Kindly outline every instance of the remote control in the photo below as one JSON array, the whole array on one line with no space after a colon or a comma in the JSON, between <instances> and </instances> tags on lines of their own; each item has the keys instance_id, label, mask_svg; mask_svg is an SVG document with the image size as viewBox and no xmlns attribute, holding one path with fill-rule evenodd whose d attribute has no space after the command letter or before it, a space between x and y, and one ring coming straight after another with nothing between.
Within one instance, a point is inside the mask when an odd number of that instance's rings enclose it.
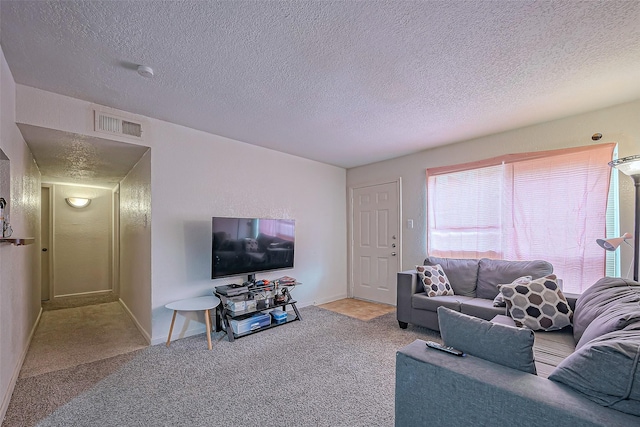
<instances>
[{"instance_id":1,"label":"remote control","mask_svg":"<svg viewBox=\"0 0 640 427\"><path fill-rule=\"evenodd\" d=\"M440 350L454 355L462 357L464 354L463 352L452 347L448 347L433 341L427 341L426 344L428 347Z\"/></svg>"}]
</instances>

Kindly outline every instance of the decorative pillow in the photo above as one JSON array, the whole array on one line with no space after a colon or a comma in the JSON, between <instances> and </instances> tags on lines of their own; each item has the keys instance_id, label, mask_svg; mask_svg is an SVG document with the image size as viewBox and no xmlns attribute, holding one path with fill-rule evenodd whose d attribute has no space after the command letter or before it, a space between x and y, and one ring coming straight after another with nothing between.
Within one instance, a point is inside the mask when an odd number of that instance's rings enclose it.
<instances>
[{"instance_id":1,"label":"decorative pillow","mask_svg":"<svg viewBox=\"0 0 640 427\"><path fill-rule=\"evenodd\" d=\"M515 284L503 285L500 290L507 304L507 310L518 326L525 326L533 330L541 330L548 331L561 329L572 324L572 311L565 297L556 282L557 277L553 274L539 279L533 280L527 284Z\"/></svg>"},{"instance_id":2,"label":"decorative pillow","mask_svg":"<svg viewBox=\"0 0 640 427\"><path fill-rule=\"evenodd\" d=\"M503 296L501 292L499 292L497 296L494 298L493 302L493 306L496 307L506 307L506 303ZM525 285L532 281L532 276L523 276L521 277L516 279L510 284L523 284ZM504 285L500 284L496 286L498 287L498 291Z\"/></svg>"},{"instance_id":3,"label":"decorative pillow","mask_svg":"<svg viewBox=\"0 0 640 427\"><path fill-rule=\"evenodd\" d=\"M498 324L465 314L440 306L437 310L440 331L444 344L455 348L468 354L524 372L536 374L536 369L533 352L534 334L533 330Z\"/></svg>"},{"instance_id":4,"label":"decorative pillow","mask_svg":"<svg viewBox=\"0 0 640 427\"><path fill-rule=\"evenodd\" d=\"M591 400L601 405L638 416L640 416L640 369L639 365L640 351L640 334L638 330L629 330L625 329L608 333L592 340L570 355L559 364L549 376L549 380L562 383L578 391Z\"/></svg>"},{"instance_id":5,"label":"decorative pillow","mask_svg":"<svg viewBox=\"0 0 640 427\"><path fill-rule=\"evenodd\" d=\"M420 265L416 266L418 276L424 287L426 293L428 297L454 295L453 290L444 271L440 265L437 264L432 266L425 265L421 266Z\"/></svg>"}]
</instances>

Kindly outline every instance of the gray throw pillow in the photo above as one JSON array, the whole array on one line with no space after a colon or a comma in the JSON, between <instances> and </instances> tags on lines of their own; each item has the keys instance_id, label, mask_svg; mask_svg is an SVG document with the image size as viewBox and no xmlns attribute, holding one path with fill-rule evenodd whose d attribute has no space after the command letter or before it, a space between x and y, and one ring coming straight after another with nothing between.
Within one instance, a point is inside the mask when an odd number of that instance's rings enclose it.
<instances>
[{"instance_id":1,"label":"gray throw pillow","mask_svg":"<svg viewBox=\"0 0 640 427\"><path fill-rule=\"evenodd\" d=\"M463 352L492 362L528 373L536 374L533 351L534 333L530 329L518 328L494 323L458 312L441 306L437 309L438 319L441 336L445 345L453 347Z\"/></svg>"},{"instance_id":2,"label":"gray throw pillow","mask_svg":"<svg viewBox=\"0 0 640 427\"><path fill-rule=\"evenodd\" d=\"M557 284L557 278L553 274L531 281L527 284L515 284L503 285L500 290L507 304L508 313L516 322L517 326L525 326L533 330L543 330L547 331L558 330L571 325L573 313L568 302Z\"/></svg>"},{"instance_id":3,"label":"gray throw pillow","mask_svg":"<svg viewBox=\"0 0 640 427\"><path fill-rule=\"evenodd\" d=\"M592 340L573 353L559 364L548 378L553 381L562 383L578 391L591 400L601 405L638 416L640 416L640 368L638 364L640 356L640 331L632 329L618 331L614 331Z\"/></svg>"},{"instance_id":4,"label":"gray throw pillow","mask_svg":"<svg viewBox=\"0 0 640 427\"><path fill-rule=\"evenodd\" d=\"M499 292L496 296L493 301L493 307L506 307L506 302L502 293L503 292ZM522 276L513 281L511 284L527 284L532 281L532 276ZM498 284L497 287L499 291L503 284Z\"/></svg>"}]
</instances>

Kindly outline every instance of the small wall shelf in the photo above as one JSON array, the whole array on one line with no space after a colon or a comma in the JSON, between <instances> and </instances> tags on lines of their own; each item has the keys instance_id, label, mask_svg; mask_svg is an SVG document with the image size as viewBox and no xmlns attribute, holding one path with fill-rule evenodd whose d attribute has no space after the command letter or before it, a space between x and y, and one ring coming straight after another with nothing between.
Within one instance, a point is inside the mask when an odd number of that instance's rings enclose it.
<instances>
[{"instance_id":1,"label":"small wall shelf","mask_svg":"<svg viewBox=\"0 0 640 427\"><path fill-rule=\"evenodd\" d=\"M19 246L31 244L35 242L35 238L20 238L14 237L16 238L10 237L12 238L0 238L0 242L5 242L10 243L16 246Z\"/></svg>"}]
</instances>

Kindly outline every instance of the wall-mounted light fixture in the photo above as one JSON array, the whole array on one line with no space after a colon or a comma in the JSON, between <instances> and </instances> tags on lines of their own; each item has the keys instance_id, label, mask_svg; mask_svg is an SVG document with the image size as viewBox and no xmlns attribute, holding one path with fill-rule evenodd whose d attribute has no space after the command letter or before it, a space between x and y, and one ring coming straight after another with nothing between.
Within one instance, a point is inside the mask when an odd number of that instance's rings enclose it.
<instances>
[{"instance_id":1,"label":"wall-mounted light fixture","mask_svg":"<svg viewBox=\"0 0 640 427\"><path fill-rule=\"evenodd\" d=\"M65 199L68 205L74 208L78 208L78 209L87 207L91 202L91 199L87 198L70 197Z\"/></svg>"}]
</instances>

